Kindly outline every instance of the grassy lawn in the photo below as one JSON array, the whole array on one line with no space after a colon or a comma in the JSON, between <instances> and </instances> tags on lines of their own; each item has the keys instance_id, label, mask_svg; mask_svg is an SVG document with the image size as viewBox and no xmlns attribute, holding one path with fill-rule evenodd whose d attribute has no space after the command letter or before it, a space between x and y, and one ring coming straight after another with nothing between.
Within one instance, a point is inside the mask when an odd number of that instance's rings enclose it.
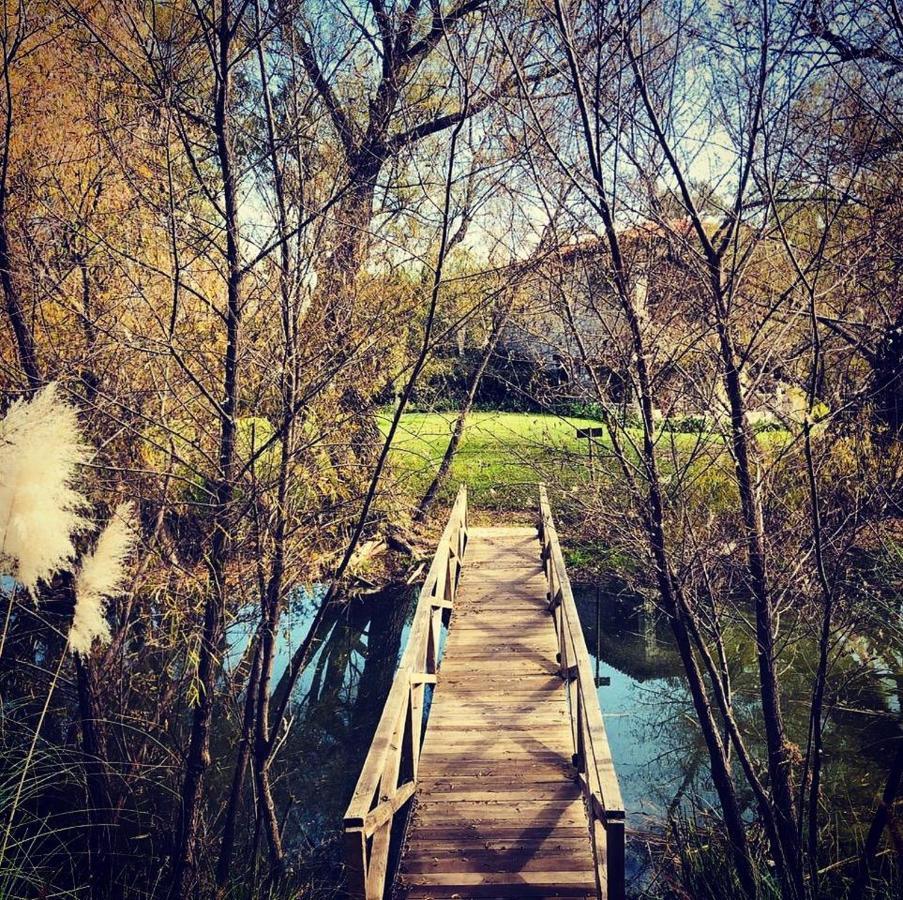
<instances>
[{"instance_id":1,"label":"grassy lawn","mask_svg":"<svg viewBox=\"0 0 903 900\"><path fill-rule=\"evenodd\" d=\"M440 502L451 502L461 481L468 484L470 505L477 510L532 512L537 502L537 484L542 480L561 489L577 490L590 479L587 439L576 437L576 428L601 426L597 420L543 414L479 411L469 415L450 475L440 491ZM425 492L444 454L456 416L454 412L441 413L412 413L403 415L390 458L398 488L418 499ZM657 436L663 469L669 469L669 458L685 460L701 448L698 435L665 432ZM594 440L594 468L598 471L613 464L608 437ZM390 415L386 412L379 421L383 429L388 430ZM638 441L640 436L637 430L632 436ZM705 442L711 447L711 437Z\"/></svg>"},{"instance_id":2,"label":"grassy lawn","mask_svg":"<svg viewBox=\"0 0 903 900\"><path fill-rule=\"evenodd\" d=\"M478 509L517 511L532 511L537 502L537 483L544 480L567 486L576 485L588 479L587 442L576 438L575 428L597 426L599 422L578 418L561 418L551 415L496 412L474 412L469 416L450 474L440 493L440 501L451 501L461 481L468 484L470 505ZM454 412L442 413L410 413L403 416L393 447L392 463L397 476L413 496L421 496L428 486L444 454L456 416ZM388 417L381 419L382 428L387 429L389 421Z\"/></svg>"},{"instance_id":3,"label":"grassy lawn","mask_svg":"<svg viewBox=\"0 0 903 900\"><path fill-rule=\"evenodd\" d=\"M440 492L440 502L450 503L461 481L468 483L470 507L477 510L532 513L537 503L537 482L544 481L560 490L577 490L590 480L587 440L576 438L576 428L601 426L598 421L576 417L565 417L543 414L480 411L470 414L450 474ZM424 494L445 452L456 416L455 412L438 413L411 413L403 415L389 462L397 489L408 493L414 502ZM657 436L659 466L665 477L688 462L694 489L707 494L707 503L733 504L731 471L720 436L661 432ZM594 468L598 471L615 465L606 435L594 441ZM766 446L780 447L787 439L786 433L765 433L758 438ZM380 426L387 431L392 414L387 410L380 416ZM633 440L639 443L640 430L630 430Z\"/></svg>"}]
</instances>

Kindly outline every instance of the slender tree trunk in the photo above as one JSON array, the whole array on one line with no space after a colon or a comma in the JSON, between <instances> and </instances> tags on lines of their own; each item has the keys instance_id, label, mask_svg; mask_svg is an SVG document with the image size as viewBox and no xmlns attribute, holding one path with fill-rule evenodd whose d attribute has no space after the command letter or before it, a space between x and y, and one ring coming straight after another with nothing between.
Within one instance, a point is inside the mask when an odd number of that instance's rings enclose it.
<instances>
[{"instance_id":1,"label":"slender tree trunk","mask_svg":"<svg viewBox=\"0 0 903 900\"><path fill-rule=\"evenodd\" d=\"M682 605L687 624L710 679L725 727L726 734L725 741L730 740L735 750L742 769L756 799L759 812L768 838L779 879L787 896L791 896L796 889L786 862L775 815L771 800L756 770L736 721L728 693L726 682L704 641L695 616L683 598Z\"/></svg>"},{"instance_id":2,"label":"slender tree trunk","mask_svg":"<svg viewBox=\"0 0 903 900\"><path fill-rule=\"evenodd\" d=\"M669 570L662 516L661 500L658 490L650 488L650 512L646 521L646 528L655 562L660 594L682 662L694 707L709 755L712 780L718 795L740 883L746 896L756 897L757 885L741 813L724 745L693 650L692 643L673 578Z\"/></svg>"},{"instance_id":3,"label":"slender tree trunk","mask_svg":"<svg viewBox=\"0 0 903 900\"><path fill-rule=\"evenodd\" d=\"M221 897L225 894L228 884L234 849L236 827L251 749L255 723L260 673L260 640L252 636L254 649L250 672L246 688L241 734L231 788L224 821L220 853L217 865L216 876L217 896Z\"/></svg>"},{"instance_id":4,"label":"slender tree trunk","mask_svg":"<svg viewBox=\"0 0 903 900\"><path fill-rule=\"evenodd\" d=\"M903 738L898 737L896 752L889 771L886 783L863 847L857 876L849 895L852 900L857 900L863 896L883 832L890 818L891 812L898 796L903 778Z\"/></svg>"},{"instance_id":5,"label":"slender tree trunk","mask_svg":"<svg viewBox=\"0 0 903 900\"><path fill-rule=\"evenodd\" d=\"M809 721L809 741L804 769L803 787L805 784L805 771L811 764L811 781L806 812L807 844L811 891L816 897L818 892L818 819L823 759L823 706L827 680L833 610L833 593L828 582L823 555L821 518L811 440L811 424L808 420L804 426L804 449L806 462L817 570L823 598L822 620L818 643L818 664L812 692L812 700ZM803 809L801 796L800 821Z\"/></svg>"},{"instance_id":6,"label":"slender tree trunk","mask_svg":"<svg viewBox=\"0 0 903 900\"><path fill-rule=\"evenodd\" d=\"M660 596L684 667L691 696L709 756L712 778L721 805L736 870L745 894L753 898L757 892L756 880L728 756L716 722L706 688L694 655L684 602L671 574L666 532L663 498L653 436L652 397L646 352L639 318L626 282L616 233L610 228L608 238L619 276L619 299L629 325L644 432L642 454L647 486L645 499L624 454L614 417L606 414L604 420L609 431L613 450L633 496L642 506L641 516L649 548L655 564ZM566 305L568 319L584 361L592 374L584 344L570 310ZM606 399L598 380L592 375L596 393L603 407ZM717 678L715 687L723 689L723 683Z\"/></svg>"},{"instance_id":7,"label":"slender tree trunk","mask_svg":"<svg viewBox=\"0 0 903 900\"><path fill-rule=\"evenodd\" d=\"M828 576L824 551L824 537L819 490L812 444L813 414L822 359L821 344L814 286L804 277L808 293L813 355L807 395L807 412L803 427L804 451L816 573L823 601L822 619L818 645L819 659L812 692L812 700L809 719L809 736L800 789L799 824L802 825L804 808L806 812L808 862L810 880L809 889L812 896L818 896L819 871L818 854L818 828L823 752L823 705L827 681L834 600L834 595ZM807 807L804 803L806 777L811 764L811 775ZM802 272L797 263L797 271Z\"/></svg>"},{"instance_id":8,"label":"slender tree trunk","mask_svg":"<svg viewBox=\"0 0 903 900\"><path fill-rule=\"evenodd\" d=\"M277 869L281 866L284 854L276 810L269 779L269 773L277 733L270 728L270 706L272 671L275 654L278 623L281 611L282 580L284 569L284 559L282 549L284 545L284 532L277 535L277 552L265 599L264 621L261 636L261 675L258 687L258 714L255 727L254 758L258 792L258 807L268 839L273 867Z\"/></svg>"},{"instance_id":9,"label":"slender tree trunk","mask_svg":"<svg viewBox=\"0 0 903 900\"><path fill-rule=\"evenodd\" d=\"M425 519L450 469L459 445L467 418L471 412L482 378L503 332L509 311L506 309L502 317L495 325L476 367L471 374L465 399L458 413L447 448L439 467L414 516L414 521L419 522Z\"/></svg>"},{"instance_id":10,"label":"slender tree trunk","mask_svg":"<svg viewBox=\"0 0 903 900\"><path fill-rule=\"evenodd\" d=\"M5 114L2 154L0 154L0 283L3 289L6 311L13 331L19 363L31 389L35 390L44 384L36 353L33 335L25 314L18 288L13 277L11 251L7 216L8 198L8 175L13 125L13 97L10 67L21 42L16 38L12 47L3 46L4 60L3 71Z\"/></svg>"},{"instance_id":11,"label":"slender tree trunk","mask_svg":"<svg viewBox=\"0 0 903 900\"><path fill-rule=\"evenodd\" d=\"M184 898L194 884L197 861L196 851L204 776L209 763L210 726L213 712L216 668L222 656L226 566L231 549L232 510L239 366L239 338L241 315L241 271L237 190L234 169L230 112L232 79L230 49L233 34L229 0L222 0L217 30L217 57L215 61L217 80L214 119L217 153L223 189L226 241L227 284L226 339L219 461L219 477L215 492L215 505L209 557L209 589L205 609L198 668L199 700L194 710L182 792L180 821L175 851L171 897Z\"/></svg>"},{"instance_id":12,"label":"slender tree trunk","mask_svg":"<svg viewBox=\"0 0 903 900\"><path fill-rule=\"evenodd\" d=\"M90 882L91 898L102 900L115 895L113 884L115 873L114 858L114 806L110 784L106 740L101 718L96 672L91 661L75 654L76 677L83 751L85 755L85 772L88 792L90 826L88 840L91 853Z\"/></svg>"},{"instance_id":13,"label":"slender tree trunk","mask_svg":"<svg viewBox=\"0 0 903 900\"><path fill-rule=\"evenodd\" d=\"M730 411L731 439L744 527L750 592L755 605L757 654L770 779L784 855L795 882L797 893L802 896L804 891L790 755L785 733L776 663L774 613L768 585L763 513L754 468L754 454L746 412L744 392L729 324L720 263L710 266L716 314L716 325L723 369L722 376Z\"/></svg>"},{"instance_id":14,"label":"slender tree trunk","mask_svg":"<svg viewBox=\"0 0 903 900\"><path fill-rule=\"evenodd\" d=\"M633 352L632 360L638 388L643 431L642 459L647 490L645 499L638 494L636 498L644 507L641 512L650 550L655 563L660 595L674 634L710 759L713 782L719 797L732 850L732 854L742 888L747 896L754 897L758 892L745 831L725 750L693 651L693 646L681 613L676 587L671 573L666 540L663 496L654 441L654 416L652 386L640 317L630 283L606 190L594 129L575 52L569 23L560 0L555 0L555 10L579 111L583 138L595 187L594 207L602 220L611 261L618 300L626 321ZM626 472L629 468L624 460L621 464Z\"/></svg>"},{"instance_id":15,"label":"slender tree trunk","mask_svg":"<svg viewBox=\"0 0 903 900\"><path fill-rule=\"evenodd\" d=\"M82 382L84 386L86 403L92 406L95 403L101 379L93 369L93 358L96 351L97 333L93 318L94 314L91 305L91 277L85 250L77 254L75 262L80 272L82 285L82 323L85 340L85 353L87 361L81 372Z\"/></svg>"},{"instance_id":16,"label":"slender tree trunk","mask_svg":"<svg viewBox=\"0 0 903 900\"><path fill-rule=\"evenodd\" d=\"M280 250L279 273L280 305L284 347L281 372L282 418L280 457L275 516L273 558L265 593L262 599L260 646L261 668L257 691L257 713L253 746L258 808L267 835L271 859L271 878L281 874L284 852L279 822L270 780L270 772L276 737L270 730L271 683L278 629L283 607L288 517L290 466L293 452L296 396L295 365L295 330L290 247L287 239L289 227L283 172L278 156L276 128L269 88L262 39L257 45L257 58L261 77L270 162L273 173L278 215L277 223L282 241ZM260 0L255 5L258 34L262 30Z\"/></svg>"},{"instance_id":17,"label":"slender tree trunk","mask_svg":"<svg viewBox=\"0 0 903 900\"><path fill-rule=\"evenodd\" d=\"M33 336L25 315L20 296L12 275L10 249L6 217L4 209L5 204L0 198L0 282L3 288L6 311L11 324L20 365L28 381L29 387L34 390L40 387L43 381L37 358Z\"/></svg>"},{"instance_id":18,"label":"slender tree trunk","mask_svg":"<svg viewBox=\"0 0 903 900\"><path fill-rule=\"evenodd\" d=\"M789 754L785 736L775 662L773 610L768 590L763 515L754 471L753 443L748 426L737 355L731 334L722 262L742 211L744 193L751 169L755 139L761 124L768 68L767 47L764 43L760 57L754 109L750 125L750 139L733 209L723 223L718 249L714 247L691 195L687 181L659 121L650 97L643 72L632 47L630 34L625 30L623 41L641 98L649 116L654 133L675 178L708 267L722 367L722 377L731 414L731 437L744 525L749 587L755 606L760 685L770 775L778 829L797 895L803 895L803 882Z\"/></svg>"},{"instance_id":19,"label":"slender tree trunk","mask_svg":"<svg viewBox=\"0 0 903 900\"><path fill-rule=\"evenodd\" d=\"M887 329L875 354L869 394L873 399L876 418L880 427L876 431L878 439L883 443L890 445L901 437L903 430L903 368L903 309L897 315L895 320Z\"/></svg>"}]
</instances>

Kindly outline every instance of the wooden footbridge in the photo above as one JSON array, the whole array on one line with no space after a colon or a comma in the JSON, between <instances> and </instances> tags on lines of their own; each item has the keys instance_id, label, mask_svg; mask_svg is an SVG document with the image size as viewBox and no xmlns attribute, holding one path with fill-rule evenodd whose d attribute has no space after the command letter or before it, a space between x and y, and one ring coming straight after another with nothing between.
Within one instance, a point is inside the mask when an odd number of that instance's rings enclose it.
<instances>
[{"instance_id":1,"label":"wooden footbridge","mask_svg":"<svg viewBox=\"0 0 903 900\"><path fill-rule=\"evenodd\" d=\"M344 821L349 894L368 900L398 898L622 898L624 894L624 810L597 696L596 686L545 490L540 488L538 528L467 528L467 491L462 485L422 589L403 656ZM442 623L449 624L444 648Z\"/></svg>"}]
</instances>

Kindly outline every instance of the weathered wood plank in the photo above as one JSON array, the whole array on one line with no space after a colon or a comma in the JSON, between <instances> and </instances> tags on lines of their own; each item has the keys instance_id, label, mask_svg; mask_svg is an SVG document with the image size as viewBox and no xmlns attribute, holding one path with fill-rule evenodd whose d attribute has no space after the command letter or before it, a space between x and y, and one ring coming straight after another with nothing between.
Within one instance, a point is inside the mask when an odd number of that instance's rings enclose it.
<instances>
[{"instance_id":1,"label":"weathered wood plank","mask_svg":"<svg viewBox=\"0 0 903 900\"><path fill-rule=\"evenodd\" d=\"M513 878L515 886L545 886L550 890L557 890L564 887L589 891L594 889L595 883L593 878L588 878L584 871L557 872L548 872L538 871L517 873L497 872L467 873L461 872L439 872L428 875L402 875L402 883L412 885L454 885L464 888L468 886L486 885L505 886L512 885Z\"/></svg>"},{"instance_id":2,"label":"weathered wood plank","mask_svg":"<svg viewBox=\"0 0 903 900\"><path fill-rule=\"evenodd\" d=\"M472 825L488 829L496 827L546 827L550 829L569 826L578 827L586 827L586 816L582 802L578 801L571 807L558 809L542 802L537 803L538 809L532 810L524 803L517 807L501 804L471 803L465 802L450 804L440 804L444 808L424 810L414 820L414 827L440 826L448 821L450 816L454 816L461 825Z\"/></svg>"},{"instance_id":3,"label":"weathered wood plank","mask_svg":"<svg viewBox=\"0 0 903 900\"><path fill-rule=\"evenodd\" d=\"M407 854L406 873L410 875L437 873L482 873L490 869L498 873L571 872L582 864L581 854L576 848L546 852L537 857L531 847L507 851L474 850L454 855L436 856Z\"/></svg>"},{"instance_id":4,"label":"weathered wood plank","mask_svg":"<svg viewBox=\"0 0 903 900\"><path fill-rule=\"evenodd\" d=\"M568 825L552 830L544 826L526 827L514 827L510 825L500 825L491 829L470 824L460 823L441 826L423 826L411 832L410 842L431 843L438 846L454 846L463 845L469 841L491 845L495 842L514 844L535 842L540 843L550 838L580 841L585 849L588 844L587 828L584 823L578 826Z\"/></svg>"},{"instance_id":5,"label":"weathered wood plank","mask_svg":"<svg viewBox=\"0 0 903 900\"><path fill-rule=\"evenodd\" d=\"M513 887L494 885L461 886L455 885L402 886L396 896L405 900L460 900L460 898L478 898L484 900L518 900L518 898L542 898L553 897L557 900L585 900L598 897L596 892L577 891L572 888L564 889L558 888L553 891L550 887L542 885L535 886L519 884Z\"/></svg>"},{"instance_id":6,"label":"weathered wood plank","mask_svg":"<svg viewBox=\"0 0 903 900\"><path fill-rule=\"evenodd\" d=\"M561 779L565 770L554 768L544 772L526 774L519 780L517 789L512 787L506 773L462 773L438 778L434 777L427 777L421 780L419 785L420 789L431 793L482 790L487 792L498 791L502 793L519 790L541 790L553 787L570 790L572 784L579 793L580 787L574 779Z\"/></svg>"},{"instance_id":7,"label":"weathered wood plank","mask_svg":"<svg viewBox=\"0 0 903 900\"><path fill-rule=\"evenodd\" d=\"M477 802L487 805L496 803L508 805L526 802L570 801L579 800L581 796L579 786L570 782L557 782L520 785L516 787L496 785L496 789L482 784L473 785L469 787L459 784L452 788L443 790L439 788L436 782L420 784L421 791L429 794L431 800L450 803Z\"/></svg>"},{"instance_id":8,"label":"weathered wood plank","mask_svg":"<svg viewBox=\"0 0 903 900\"><path fill-rule=\"evenodd\" d=\"M568 720L567 711L563 709L557 713L543 710L532 712L526 711L511 715L500 714L490 715L465 711L452 715L445 713L431 723L431 727L451 733L458 731L463 732L477 730L482 731L481 740L485 741L485 732L487 728L497 727L505 729L509 733L515 732L530 733L538 726L547 725L555 726Z\"/></svg>"},{"instance_id":9,"label":"weathered wood plank","mask_svg":"<svg viewBox=\"0 0 903 900\"><path fill-rule=\"evenodd\" d=\"M530 856L567 854L572 855L574 851L582 853L585 843L585 835L581 832L577 837L571 838L563 837L556 831L545 838L478 841L466 838L457 843L443 843L437 839L428 843L413 841L409 843L406 852L406 859L455 859L463 854L471 858L492 855L498 858L504 858L510 855Z\"/></svg>"}]
</instances>

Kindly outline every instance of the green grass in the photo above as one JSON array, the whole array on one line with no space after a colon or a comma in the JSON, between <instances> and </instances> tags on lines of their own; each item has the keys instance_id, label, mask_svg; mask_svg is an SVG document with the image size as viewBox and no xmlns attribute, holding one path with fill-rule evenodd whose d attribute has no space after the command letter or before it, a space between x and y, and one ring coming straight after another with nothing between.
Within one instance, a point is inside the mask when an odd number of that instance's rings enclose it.
<instances>
[{"instance_id":1,"label":"green grass","mask_svg":"<svg viewBox=\"0 0 903 900\"><path fill-rule=\"evenodd\" d=\"M474 412L469 416L450 474L440 492L440 501L451 501L460 482L466 482L469 490L469 503L476 508L519 511L532 510L536 503L538 481L549 480L568 486L588 479L586 440L577 441L575 428L595 426L599 423L587 419L573 418L564 419L549 415L496 412ZM412 413L403 415L390 458L396 471L414 496L423 496L445 452L456 416L454 412L444 413ZM388 428L388 417L380 420L384 429Z\"/></svg>"},{"instance_id":2,"label":"green grass","mask_svg":"<svg viewBox=\"0 0 903 900\"><path fill-rule=\"evenodd\" d=\"M468 483L469 503L473 508L497 511L532 512L537 502L537 485L541 480L555 485L558 490L577 490L590 479L587 441L576 437L576 428L601 426L598 421L586 418L510 412L472 412L469 417L450 474L440 492L440 502L451 502L460 482ZM456 416L454 412L441 413L411 413L403 415L390 458L399 486L417 500L427 488L445 452ZM697 444L697 435L663 433L658 439L684 453ZM612 465L608 436L596 440L594 465L597 470ZM390 412L380 416L381 428L388 430Z\"/></svg>"}]
</instances>

